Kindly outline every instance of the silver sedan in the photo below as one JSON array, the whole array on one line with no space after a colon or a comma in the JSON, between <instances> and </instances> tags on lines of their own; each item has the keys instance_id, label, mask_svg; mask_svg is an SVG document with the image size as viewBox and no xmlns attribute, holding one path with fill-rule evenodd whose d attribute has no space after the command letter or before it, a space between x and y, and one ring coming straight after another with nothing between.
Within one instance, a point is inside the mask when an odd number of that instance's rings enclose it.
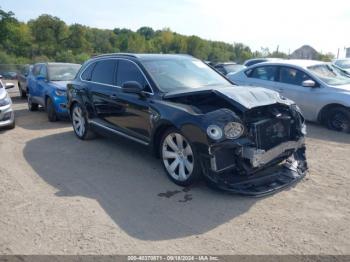
<instances>
[{"instance_id":1,"label":"silver sedan","mask_svg":"<svg viewBox=\"0 0 350 262\"><path fill-rule=\"evenodd\" d=\"M229 74L228 78L236 84L242 85L262 87L277 91L283 96L295 101L302 111L305 117L308 121L319 122L327 126L331 129L344 132L350 132L350 78L340 70L329 63L319 61L307 60L281 60L274 62L267 62L258 64L233 74Z\"/></svg>"},{"instance_id":2,"label":"silver sedan","mask_svg":"<svg viewBox=\"0 0 350 262\"><path fill-rule=\"evenodd\" d=\"M4 84L0 79L0 128L5 127L14 128L15 124L14 116L14 112L12 108L12 101L6 90L6 89L13 88L15 84L10 83Z\"/></svg>"}]
</instances>

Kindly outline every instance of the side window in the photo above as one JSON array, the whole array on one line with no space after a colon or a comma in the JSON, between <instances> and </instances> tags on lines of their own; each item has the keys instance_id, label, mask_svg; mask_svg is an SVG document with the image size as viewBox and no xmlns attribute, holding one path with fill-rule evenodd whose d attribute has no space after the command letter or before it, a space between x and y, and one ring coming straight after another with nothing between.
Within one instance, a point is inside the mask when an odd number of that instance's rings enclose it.
<instances>
[{"instance_id":1,"label":"side window","mask_svg":"<svg viewBox=\"0 0 350 262\"><path fill-rule=\"evenodd\" d=\"M34 66L32 71L34 76L38 76L40 72L41 65L36 65Z\"/></svg>"},{"instance_id":2,"label":"side window","mask_svg":"<svg viewBox=\"0 0 350 262\"><path fill-rule=\"evenodd\" d=\"M247 76L251 78L255 78L268 81L275 81L277 71L277 67L275 66L260 66L262 67L257 67L253 69L247 73Z\"/></svg>"},{"instance_id":3,"label":"side window","mask_svg":"<svg viewBox=\"0 0 350 262\"><path fill-rule=\"evenodd\" d=\"M46 65L42 65L39 72L39 75L43 77L47 78L47 69Z\"/></svg>"},{"instance_id":4,"label":"side window","mask_svg":"<svg viewBox=\"0 0 350 262\"><path fill-rule=\"evenodd\" d=\"M115 70L116 60L104 60L96 63L95 67L93 69L91 77L91 81L99 83L114 85L114 78Z\"/></svg>"},{"instance_id":5,"label":"side window","mask_svg":"<svg viewBox=\"0 0 350 262\"><path fill-rule=\"evenodd\" d=\"M147 82L145 78L138 67L133 63L129 61L123 60L119 60L117 78L117 85L121 87L125 82L130 81L134 81L139 82L144 88L145 86L145 91L150 92L152 92L150 88L147 84Z\"/></svg>"},{"instance_id":6,"label":"side window","mask_svg":"<svg viewBox=\"0 0 350 262\"><path fill-rule=\"evenodd\" d=\"M297 69L288 67L281 67L280 70L280 75L279 82L281 82L287 84L297 85L302 86L302 82L306 80L311 80L311 78L305 73Z\"/></svg>"},{"instance_id":7,"label":"side window","mask_svg":"<svg viewBox=\"0 0 350 262\"><path fill-rule=\"evenodd\" d=\"M87 81L91 81L92 73L93 70L96 64L97 63L93 63L89 65L88 66L83 72L81 76L82 79Z\"/></svg>"}]
</instances>

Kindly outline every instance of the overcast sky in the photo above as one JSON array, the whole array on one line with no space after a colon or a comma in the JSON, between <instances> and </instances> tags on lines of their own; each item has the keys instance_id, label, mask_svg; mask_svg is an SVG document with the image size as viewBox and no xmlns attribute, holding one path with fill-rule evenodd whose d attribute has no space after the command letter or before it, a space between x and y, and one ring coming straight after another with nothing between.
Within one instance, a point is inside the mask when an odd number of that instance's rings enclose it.
<instances>
[{"instance_id":1,"label":"overcast sky","mask_svg":"<svg viewBox=\"0 0 350 262\"><path fill-rule=\"evenodd\" d=\"M279 44L279 50L286 52L292 51L304 44L309 44L319 51L337 53L338 47L342 53L345 46L350 47L350 0L315 1L311 0L294 0L290 1L274 0L249 0L245 1L215 0L89 0L82 1L75 0L0 0L0 6L7 11L12 10L20 21L27 21L44 13L57 16L69 24L78 23L94 27L112 29L116 27L136 30L142 26L150 26L157 30L168 26L172 31L187 35L197 35L205 39L225 41L230 43L241 42L248 45L254 50L258 50L262 47L267 47L271 50L275 50Z\"/></svg>"}]
</instances>

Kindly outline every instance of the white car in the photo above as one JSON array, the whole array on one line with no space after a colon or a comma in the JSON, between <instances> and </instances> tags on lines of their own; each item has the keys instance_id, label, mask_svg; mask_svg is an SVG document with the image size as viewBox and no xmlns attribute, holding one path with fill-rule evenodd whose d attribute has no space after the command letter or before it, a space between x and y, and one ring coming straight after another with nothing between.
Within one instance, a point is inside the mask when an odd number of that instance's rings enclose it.
<instances>
[{"instance_id":1,"label":"white car","mask_svg":"<svg viewBox=\"0 0 350 262\"><path fill-rule=\"evenodd\" d=\"M9 95L6 90L6 89L13 88L15 84L9 83L3 84L3 83L0 79L0 128L4 127L13 128L15 127L14 110L13 112L12 105L12 101Z\"/></svg>"},{"instance_id":2,"label":"white car","mask_svg":"<svg viewBox=\"0 0 350 262\"><path fill-rule=\"evenodd\" d=\"M241 71L227 76L230 80L239 85L244 85L262 87L270 89L278 92L283 96L296 102L301 109L306 120L324 124L331 129L344 132L350 132L350 78L343 73L331 64L320 61L306 60L280 60L280 61L260 63Z\"/></svg>"}]
</instances>

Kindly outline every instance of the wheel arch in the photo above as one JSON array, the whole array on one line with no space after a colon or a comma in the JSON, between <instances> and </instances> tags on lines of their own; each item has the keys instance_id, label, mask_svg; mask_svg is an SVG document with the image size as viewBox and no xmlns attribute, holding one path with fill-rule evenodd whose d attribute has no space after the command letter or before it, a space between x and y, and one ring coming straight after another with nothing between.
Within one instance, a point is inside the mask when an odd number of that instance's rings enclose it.
<instances>
[{"instance_id":1,"label":"wheel arch","mask_svg":"<svg viewBox=\"0 0 350 262\"><path fill-rule=\"evenodd\" d=\"M177 128L175 125L170 122L166 121L164 121L155 128L155 130L152 135L151 146L152 153L158 158L160 157L159 147L161 142L162 136L166 130L167 130L170 128Z\"/></svg>"}]
</instances>

